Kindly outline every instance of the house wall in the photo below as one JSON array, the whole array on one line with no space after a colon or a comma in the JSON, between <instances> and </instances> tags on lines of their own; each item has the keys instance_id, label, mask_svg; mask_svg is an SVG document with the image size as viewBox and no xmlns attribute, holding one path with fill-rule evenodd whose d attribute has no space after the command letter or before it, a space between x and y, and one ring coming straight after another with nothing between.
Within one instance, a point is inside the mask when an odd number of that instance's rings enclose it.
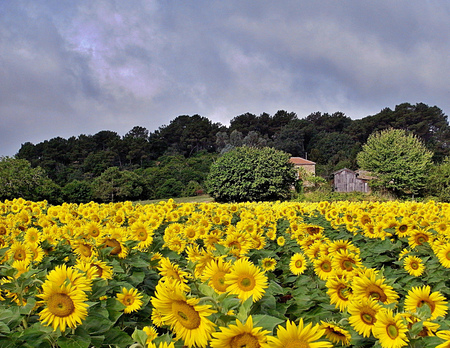
<instances>
[{"instance_id":1,"label":"house wall","mask_svg":"<svg viewBox=\"0 0 450 348\"><path fill-rule=\"evenodd\" d=\"M351 192L355 191L364 192L369 192L369 188L368 183L356 177L355 172L345 170L334 174L334 188L336 192Z\"/></svg>"}]
</instances>

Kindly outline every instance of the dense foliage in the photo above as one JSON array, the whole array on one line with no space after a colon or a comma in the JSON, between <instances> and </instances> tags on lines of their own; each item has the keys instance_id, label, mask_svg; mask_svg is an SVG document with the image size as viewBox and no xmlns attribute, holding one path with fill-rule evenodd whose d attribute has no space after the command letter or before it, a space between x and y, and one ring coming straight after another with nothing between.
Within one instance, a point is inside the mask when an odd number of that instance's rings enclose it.
<instances>
[{"instance_id":1,"label":"dense foliage","mask_svg":"<svg viewBox=\"0 0 450 348\"><path fill-rule=\"evenodd\" d=\"M50 205L46 203L16 199L0 203L0 347L71 348L107 347L160 348L309 347L394 348L408 347L425 348L448 347L450 341L449 286L448 271L450 267L449 204L408 202L368 203L335 202L301 203L176 204L171 200L152 205L134 205L130 202Z\"/></svg>"},{"instance_id":2,"label":"dense foliage","mask_svg":"<svg viewBox=\"0 0 450 348\"><path fill-rule=\"evenodd\" d=\"M448 157L441 163L433 166L430 171L426 184L427 194L436 197L438 201L446 202L450 202L450 157Z\"/></svg>"},{"instance_id":3,"label":"dense foliage","mask_svg":"<svg viewBox=\"0 0 450 348\"><path fill-rule=\"evenodd\" d=\"M284 199L288 198L290 194L296 178L296 172L293 167L293 164L289 162L289 154L275 149L266 147L262 148L250 147L245 146L235 148L219 157L211 166L209 174L206 183L208 192L217 202L229 202L262 201Z\"/></svg>"},{"instance_id":4,"label":"dense foliage","mask_svg":"<svg viewBox=\"0 0 450 348\"><path fill-rule=\"evenodd\" d=\"M362 150L357 157L358 164L363 169L371 171L376 177L372 184L388 189L397 194L417 194L426 186L426 180L431 164L432 152L425 147L418 137L403 130L395 129L389 129L382 131L373 133L368 139Z\"/></svg>"},{"instance_id":5,"label":"dense foliage","mask_svg":"<svg viewBox=\"0 0 450 348\"><path fill-rule=\"evenodd\" d=\"M181 115L152 132L141 126L136 126L123 136L115 132L104 130L92 135L83 134L66 139L58 137L36 144L28 142L22 145L15 157L29 161L32 168L41 167L56 185L52 193L61 188L65 195L56 198L67 200L71 197L84 202L94 199L98 200L87 187L108 168L113 167L143 175L141 199L159 198L168 193L175 196L186 195L185 186L190 185L189 192L205 189L203 181L212 161L210 156L242 146L259 147L272 147L316 162L316 173L327 180L331 179L332 173L345 167L353 170L357 169L356 156L372 132L392 128L407 130L417 136L433 154L433 161L437 164L450 154L450 128L447 117L438 107L419 103L415 105L404 103L392 109L384 108L377 114L353 120L342 112L328 113L315 112L300 119L295 113L281 110L272 115L265 113L258 115L247 113L233 117L228 127L212 122L207 118L199 115ZM185 163L195 156L197 162L203 160L203 175L188 173L183 169L170 170L161 165L167 156L179 159ZM185 177L191 177L186 183Z\"/></svg>"}]
</instances>

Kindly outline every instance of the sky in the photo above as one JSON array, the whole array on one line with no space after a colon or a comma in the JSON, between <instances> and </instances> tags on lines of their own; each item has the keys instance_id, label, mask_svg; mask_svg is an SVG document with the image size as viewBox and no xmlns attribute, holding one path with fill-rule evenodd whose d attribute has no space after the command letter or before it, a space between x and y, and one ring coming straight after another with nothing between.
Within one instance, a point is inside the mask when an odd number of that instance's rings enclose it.
<instances>
[{"instance_id":1,"label":"sky","mask_svg":"<svg viewBox=\"0 0 450 348\"><path fill-rule=\"evenodd\" d=\"M447 116L450 110L450 1L446 0L332 0L271 0L177 0L0 0L0 156L14 156L26 141L35 144L56 137L68 138L82 134L93 135L102 130L114 131L123 136L135 126L142 126L152 132L179 116L197 114L227 126L232 118L248 112L258 115L264 112L272 115L279 110L295 112L301 119L316 111L332 113L339 111L354 119L366 117L405 102L440 107Z\"/></svg>"}]
</instances>

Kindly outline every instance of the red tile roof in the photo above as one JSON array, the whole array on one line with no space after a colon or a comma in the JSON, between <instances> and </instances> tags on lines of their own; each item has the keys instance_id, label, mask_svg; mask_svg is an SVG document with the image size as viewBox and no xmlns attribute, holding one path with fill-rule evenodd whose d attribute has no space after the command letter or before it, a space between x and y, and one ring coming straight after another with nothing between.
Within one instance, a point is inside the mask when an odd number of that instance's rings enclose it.
<instances>
[{"instance_id":1,"label":"red tile roof","mask_svg":"<svg viewBox=\"0 0 450 348\"><path fill-rule=\"evenodd\" d=\"M300 157L291 157L289 161L295 165L315 165L316 163L305 159Z\"/></svg>"}]
</instances>

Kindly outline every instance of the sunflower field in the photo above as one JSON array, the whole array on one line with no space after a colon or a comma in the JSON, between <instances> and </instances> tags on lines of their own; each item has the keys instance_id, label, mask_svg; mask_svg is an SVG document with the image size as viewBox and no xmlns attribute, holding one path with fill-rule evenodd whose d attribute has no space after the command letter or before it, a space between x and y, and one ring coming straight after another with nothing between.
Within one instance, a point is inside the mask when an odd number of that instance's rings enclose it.
<instances>
[{"instance_id":1,"label":"sunflower field","mask_svg":"<svg viewBox=\"0 0 450 348\"><path fill-rule=\"evenodd\" d=\"M211 203L176 203L172 200L145 205L128 202L51 205L47 203L17 199L0 203L0 347L51 347L74 348L104 347L165 348L185 347L238 348L404 347L450 347L450 318L448 312L450 293L450 204L433 202L328 202L310 203L288 202L225 204Z\"/></svg>"}]
</instances>

